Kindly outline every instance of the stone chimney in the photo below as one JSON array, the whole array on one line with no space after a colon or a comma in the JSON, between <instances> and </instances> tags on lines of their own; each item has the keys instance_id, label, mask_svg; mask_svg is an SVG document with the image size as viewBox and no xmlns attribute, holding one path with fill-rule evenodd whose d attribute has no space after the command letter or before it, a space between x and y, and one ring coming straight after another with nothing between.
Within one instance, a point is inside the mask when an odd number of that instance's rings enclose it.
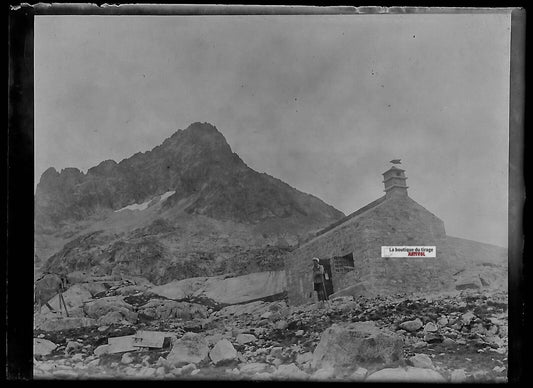
<instances>
[{"instance_id":1,"label":"stone chimney","mask_svg":"<svg viewBox=\"0 0 533 388\"><path fill-rule=\"evenodd\" d=\"M391 198L393 196L408 196L407 190L408 186L406 184L407 177L405 175L405 170L392 166L391 168L382 174L384 178L383 182L385 187L384 189L387 198Z\"/></svg>"}]
</instances>

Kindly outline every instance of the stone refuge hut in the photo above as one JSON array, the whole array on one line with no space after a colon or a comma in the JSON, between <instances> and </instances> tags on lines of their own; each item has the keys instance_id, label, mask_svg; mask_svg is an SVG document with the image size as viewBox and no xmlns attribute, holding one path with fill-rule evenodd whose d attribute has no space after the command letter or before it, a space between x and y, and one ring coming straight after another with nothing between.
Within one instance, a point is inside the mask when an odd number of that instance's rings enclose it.
<instances>
[{"instance_id":1,"label":"stone refuge hut","mask_svg":"<svg viewBox=\"0 0 533 388\"><path fill-rule=\"evenodd\" d=\"M289 302L293 305L302 304L316 299L316 295L313 291L312 274L312 257L318 257L327 274L325 286L328 295L351 287L350 295L364 294L368 292L383 294L390 292L410 294L408 293L453 289L453 270L449 264L455 255L448 243L443 221L408 196L406 181L405 170L393 166L383 174L383 179L385 195L320 231L310 240L288 255L285 266ZM381 258L381 246L436 246L436 258L425 257Z\"/></svg>"}]
</instances>

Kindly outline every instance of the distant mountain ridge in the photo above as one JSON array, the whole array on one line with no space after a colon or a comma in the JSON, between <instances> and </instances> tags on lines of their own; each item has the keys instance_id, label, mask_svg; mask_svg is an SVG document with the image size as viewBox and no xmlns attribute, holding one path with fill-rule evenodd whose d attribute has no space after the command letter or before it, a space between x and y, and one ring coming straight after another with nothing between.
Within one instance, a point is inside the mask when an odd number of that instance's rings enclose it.
<instances>
[{"instance_id":1,"label":"distant mountain ridge","mask_svg":"<svg viewBox=\"0 0 533 388\"><path fill-rule=\"evenodd\" d=\"M216 219L250 223L256 223L271 218L285 218L297 214L318 220L331 221L343 217L342 213L314 196L300 192L287 184L266 174L257 172L247 166L237 154L233 152L222 134L212 124L196 122L184 130L179 130L160 145L147 152L140 152L118 163L112 160L106 160L88 170L86 174L75 168L65 168L59 173L52 167L44 172L36 189L35 200L35 215L36 227L47 225L56 225L66 220L80 220L103 210L115 210L136 203L141 203L151 197L171 191L176 192L164 202L166 208L181 204L188 213L205 215Z\"/></svg>"}]
</instances>

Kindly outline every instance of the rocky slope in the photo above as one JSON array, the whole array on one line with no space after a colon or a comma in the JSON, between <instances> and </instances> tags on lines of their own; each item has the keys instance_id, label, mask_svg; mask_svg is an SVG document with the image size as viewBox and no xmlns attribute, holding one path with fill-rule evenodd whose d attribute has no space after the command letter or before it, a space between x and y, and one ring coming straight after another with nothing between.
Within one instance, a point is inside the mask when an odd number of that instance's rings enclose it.
<instances>
[{"instance_id":1,"label":"rocky slope","mask_svg":"<svg viewBox=\"0 0 533 388\"><path fill-rule=\"evenodd\" d=\"M141 275L155 282L164 282L171 276L179 279L192 276L214 275L232 268L242 271L282 269L281 254L313 232L342 217L342 213L313 196L299 191L277 179L249 168L231 149L224 137L215 127L207 123L194 123L184 130L179 130L157 147L118 162L107 160L83 173L75 168L67 168L59 172L50 167L42 176L35 193L35 249L46 270L57 271L90 270L107 274L118 272Z\"/></svg>"},{"instance_id":2,"label":"rocky slope","mask_svg":"<svg viewBox=\"0 0 533 388\"><path fill-rule=\"evenodd\" d=\"M452 257L450 262L456 289L480 289L487 286L496 287L503 289L507 289L508 285L508 253L506 248L470 240L449 236L447 236L448 243L451 248Z\"/></svg>"},{"instance_id":3,"label":"rocky slope","mask_svg":"<svg viewBox=\"0 0 533 388\"><path fill-rule=\"evenodd\" d=\"M222 305L200 300L169 299L150 292L154 287L140 278L129 281L105 281L73 285L65 294L71 317L55 317L46 312L36 315L34 335L34 378L139 378L176 380L181 379L355 381L453 382L506 382L508 348L507 293L501 290L465 291L442 294L365 298L339 297L322 306L314 303L289 308L284 300L270 301L259 300L244 304ZM148 334L152 340L161 337L161 343L148 346L135 345L133 337L142 338Z\"/></svg>"}]
</instances>

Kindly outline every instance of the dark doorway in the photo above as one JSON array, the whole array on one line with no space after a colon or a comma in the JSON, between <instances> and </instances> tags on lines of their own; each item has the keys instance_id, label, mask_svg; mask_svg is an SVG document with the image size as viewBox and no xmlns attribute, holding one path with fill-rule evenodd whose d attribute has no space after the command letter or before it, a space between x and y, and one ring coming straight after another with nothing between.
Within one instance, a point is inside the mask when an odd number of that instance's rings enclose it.
<instances>
[{"instance_id":1,"label":"dark doorway","mask_svg":"<svg viewBox=\"0 0 533 388\"><path fill-rule=\"evenodd\" d=\"M325 279L325 284L326 294L329 298L329 295L333 294L334 290L333 289L332 275L330 259L320 259L319 264L323 266L324 267Z\"/></svg>"}]
</instances>

